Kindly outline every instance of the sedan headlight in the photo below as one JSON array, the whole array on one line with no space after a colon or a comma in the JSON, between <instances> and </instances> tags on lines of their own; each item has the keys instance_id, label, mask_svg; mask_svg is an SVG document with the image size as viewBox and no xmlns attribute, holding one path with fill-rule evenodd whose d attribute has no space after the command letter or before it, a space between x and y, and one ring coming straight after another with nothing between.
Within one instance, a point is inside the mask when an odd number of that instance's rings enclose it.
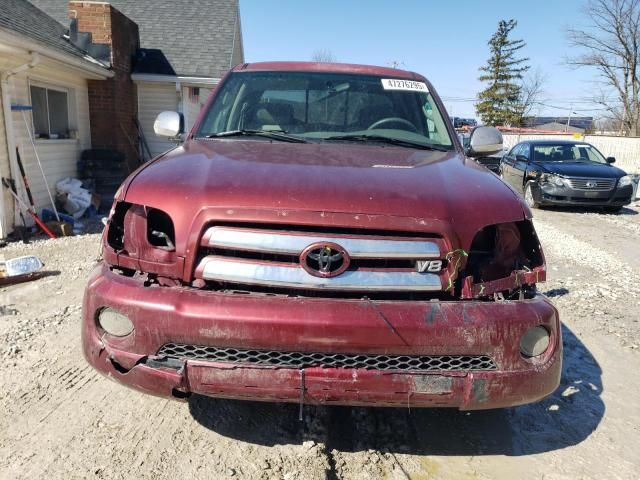
<instances>
[{"instance_id":1,"label":"sedan headlight","mask_svg":"<svg viewBox=\"0 0 640 480\"><path fill-rule=\"evenodd\" d=\"M542 181L548 183L550 183L556 186L561 187L566 185L565 180L564 178L554 174L544 174L542 177Z\"/></svg>"},{"instance_id":2,"label":"sedan headlight","mask_svg":"<svg viewBox=\"0 0 640 480\"><path fill-rule=\"evenodd\" d=\"M624 187L632 184L632 180L630 175L626 175L622 177L621 177L618 182L618 187Z\"/></svg>"}]
</instances>

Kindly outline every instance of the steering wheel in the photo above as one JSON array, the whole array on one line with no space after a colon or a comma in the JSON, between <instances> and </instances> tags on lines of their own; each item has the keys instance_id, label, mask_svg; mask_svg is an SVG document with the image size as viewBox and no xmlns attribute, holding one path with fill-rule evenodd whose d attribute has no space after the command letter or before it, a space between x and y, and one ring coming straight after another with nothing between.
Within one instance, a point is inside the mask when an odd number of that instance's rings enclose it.
<instances>
[{"instance_id":1,"label":"steering wheel","mask_svg":"<svg viewBox=\"0 0 640 480\"><path fill-rule=\"evenodd\" d=\"M417 133L418 131L414 124L407 120L403 118L397 117L386 117L375 122L368 127L367 130L372 130L378 128L382 125L388 123L396 123L401 124L404 126L409 127L408 129L406 128L404 129L412 132Z\"/></svg>"}]
</instances>

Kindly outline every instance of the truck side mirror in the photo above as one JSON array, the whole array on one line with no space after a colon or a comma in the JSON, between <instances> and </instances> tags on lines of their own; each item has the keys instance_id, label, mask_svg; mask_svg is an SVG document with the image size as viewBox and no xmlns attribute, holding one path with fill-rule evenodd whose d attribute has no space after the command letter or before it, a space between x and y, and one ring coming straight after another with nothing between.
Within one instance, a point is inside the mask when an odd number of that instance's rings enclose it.
<instances>
[{"instance_id":1,"label":"truck side mirror","mask_svg":"<svg viewBox=\"0 0 640 480\"><path fill-rule=\"evenodd\" d=\"M503 148L503 137L499 130L493 127L479 126L481 127L475 127L471 132L468 146L465 150L466 155L470 157L488 156L500 152Z\"/></svg>"},{"instance_id":2,"label":"truck side mirror","mask_svg":"<svg viewBox=\"0 0 640 480\"><path fill-rule=\"evenodd\" d=\"M154 123L154 131L157 136L172 138L178 137L184 130L184 118L182 114L172 111L162 111L157 117Z\"/></svg>"}]
</instances>

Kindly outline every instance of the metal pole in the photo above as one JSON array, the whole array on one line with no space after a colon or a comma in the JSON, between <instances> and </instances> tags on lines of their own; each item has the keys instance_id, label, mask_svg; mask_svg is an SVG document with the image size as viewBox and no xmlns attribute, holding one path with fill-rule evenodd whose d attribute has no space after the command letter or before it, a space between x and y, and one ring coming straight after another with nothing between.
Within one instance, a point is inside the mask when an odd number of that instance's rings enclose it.
<instances>
[{"instance_id":1,"label":"metal pole","mask_svg":"<svg viewBox=\"0 0 640 480\"><path fill-rule=\"evenodd\" d=\"M47 192L55 215L58 222L60 222L60 217L55 205L55 204L50 188L37 151L34 139L31 133L26 116L25 111L26 110L22 110L22 114L25 125L29 139L30 139L35 156L44 181Z\"/></svg>"},{"instance_id":2,"label":"metal pole","mask_svg":"<svg viewBox=\"0 0 640 480\"><path fill-rule=\"evenodd\" d=\"M567 124L565 129L565 133L568 133L570 125L571 117L573 112L572 111L572 103L570 106L569 116L568 117Z\"/></svg>"}]
</instances>

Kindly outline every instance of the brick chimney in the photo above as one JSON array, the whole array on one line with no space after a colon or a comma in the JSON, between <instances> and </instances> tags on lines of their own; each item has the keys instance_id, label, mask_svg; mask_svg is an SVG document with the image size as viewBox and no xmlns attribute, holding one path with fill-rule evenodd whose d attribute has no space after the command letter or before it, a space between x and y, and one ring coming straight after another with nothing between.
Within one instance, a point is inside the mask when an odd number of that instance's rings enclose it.
<instances>
[{"instance_id":1,"label":"brick chimney","mask_svg":"<svg viewBox=\"0 0 640 480\"><path fill-rule=\"evenodd\" d=\"M115 74L113 78L105 80L88 80L88 86L92 148L104 148L118 150L124 154L130 171L139 165L137 129L134 120L137 115L137 94L136 87L131 78L132 64L139 45L138 25L109 4L104 2L86 1L69 1L69 14L72 23L71 30L72 37L84 37L85 43L91 47L88 51L102 52L110 60L111 68Z\"/></svg>"}]
</instances>

